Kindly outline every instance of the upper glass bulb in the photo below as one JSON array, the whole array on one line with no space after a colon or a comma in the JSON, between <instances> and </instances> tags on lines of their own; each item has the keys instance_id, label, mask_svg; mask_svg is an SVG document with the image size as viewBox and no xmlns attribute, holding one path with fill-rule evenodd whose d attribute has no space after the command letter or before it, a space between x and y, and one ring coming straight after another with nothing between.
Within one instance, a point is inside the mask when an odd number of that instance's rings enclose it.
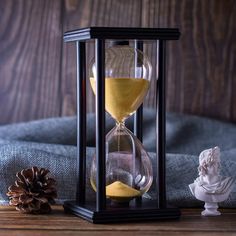
<instances>
[{"instance_id":1,"label":"upper glass bulb","mask_svg":"<svg viewBox=\"0 0 236 236\"><path fill-rule=\"evenodd\" d=\"M105 53L105 82L106 86L105 93L105 104L107 112L119 123L124 121L128 117L133 114L142 103L148 91L150 82L152 69L151 64L149 60L141 51L136 49L129 46L114 46L107 49ZM90 80L94 94L95 92L96 70L96 66L93 59L90 68Z\"/></svg>"}]
</instances>

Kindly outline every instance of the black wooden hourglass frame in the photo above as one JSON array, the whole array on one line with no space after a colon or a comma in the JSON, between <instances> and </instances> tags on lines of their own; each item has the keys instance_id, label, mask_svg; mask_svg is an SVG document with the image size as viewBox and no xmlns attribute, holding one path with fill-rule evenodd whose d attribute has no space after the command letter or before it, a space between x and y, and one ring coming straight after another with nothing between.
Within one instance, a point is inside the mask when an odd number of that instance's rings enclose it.
<instances>
[{"instance_id":1,"label":"black wooden hourglass frame","mask_svg":"<svg viewBox=\"0 0 236 236\"><path fill-rule=\"evenodd\" d=\"M67 32L64 35L64 42L75 42L76 46L77 64L76 63L77 77L77 173L78 171L77 182L76 197L75 201L69 201L64 203L65 212L72 213L89 221L95 223L138 221L162 219L174 219L180 217L180 209L167 206L166 199L166 185L165 174L166 168L165 163L166 151L165 153L166 143L166 124L165 79L166 53L166 41L171 40L178 40L180 36L179 30L174 28L124 28L102 27L91 27ZM115 207L107 204L106 195L106 182L105 175L106 171L105 146L105 44L106 40L134 40L136 48L142 50L144 40L149 40L156 41L157 45L158 79L156 82L157 90L156 96L157 102L157 115L156 119L157 125L157 177L156 182L157 194L157 200L151 200L140 198L129 206ZM96 181L97 185L96 198L96 202L90 203L86 201L86 104L86 41L95 39L95 59L97 80L96 89L96 158L97 170ZM134 118L134 132L138 139L142 141L142 120L143 112L141 106L136 112Z\"/></svg>"}]
</instances>

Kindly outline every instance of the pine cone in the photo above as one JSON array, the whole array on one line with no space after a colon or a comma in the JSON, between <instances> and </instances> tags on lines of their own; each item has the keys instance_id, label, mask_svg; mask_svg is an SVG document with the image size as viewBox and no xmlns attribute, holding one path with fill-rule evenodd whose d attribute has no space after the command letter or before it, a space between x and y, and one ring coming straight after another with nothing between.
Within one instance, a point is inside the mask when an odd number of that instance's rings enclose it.
<instances>
[{"instance_id":1,"label":"pine cone","mask_svg":"<svg viewBox=\"0 0 236 236\"><path fill-rule=\"evenodd\" d=\"M56 185L56 181L52 178L47 177L47 175L50 171L44 168L33 167L30 169L24 169L16 174L17 179L14 185L11 185L8 189L7 195L10 199L9 205L15 205L17 210L23 213L30 213L34 214L49 213L51 210L50 204L56 203L53 199L57 197Z\"/></svg>"}]
</instances>

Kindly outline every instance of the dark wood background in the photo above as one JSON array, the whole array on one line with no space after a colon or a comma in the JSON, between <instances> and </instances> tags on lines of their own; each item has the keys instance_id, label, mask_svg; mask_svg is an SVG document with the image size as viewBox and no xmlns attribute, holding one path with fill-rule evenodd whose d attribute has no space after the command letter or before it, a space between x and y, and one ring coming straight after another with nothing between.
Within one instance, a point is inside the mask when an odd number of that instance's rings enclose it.
<instances>
[{"instance_id":1,"label":"dark wood background","mask_svg":"<svg viewBox=\"0 0 236 236\"><path fill-rule=\"evenodd\" d=\"M169 111L201 115L236 122L236 96L234 92L236 88L236 0L230 0L0 0L0 124L16 122L56 116L74 115L76 106L75 56L74 45L64 44L62 40L63 32L77 28L91 26L159 27L179 27L182 34L181 39L168 45L169 55L167 62L168 85L167 92L167 103ZM89 100L88 105L89 111L93 110L94 100L90 89L88 93ZM147 98L144 106L153 106L153 91ZM154 55L155 51L149 47L148 52Z\"/></svg>"}]
</instances>

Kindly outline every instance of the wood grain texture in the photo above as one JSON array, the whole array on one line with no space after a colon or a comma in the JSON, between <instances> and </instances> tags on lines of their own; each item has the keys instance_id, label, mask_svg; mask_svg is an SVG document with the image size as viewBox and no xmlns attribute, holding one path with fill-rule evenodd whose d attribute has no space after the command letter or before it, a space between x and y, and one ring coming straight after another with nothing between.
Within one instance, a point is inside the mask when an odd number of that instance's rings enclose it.
<instances>
[{"instance_id":1,"label":"wood grain texture","mask_svg":"<svg viewBox=\"0 0 236 236\"><path fill-rule=\"evenodd\" d=\"M236 84L236 1L232 0L118 0L44 0L37 1L24 0L0 0L0 109L1 113L0 124L64 115L74 115L76 111L76 90L75 45L62 43L62 36L65 31L88 26L115 26L138 27L178 27L182 34L180 41L173 41L168 43L167 75L168 82L167 95L167 103L168 111L195 114L232 121L236 121L236 96L234 92ZM155 107L154 95L155 89L153 80L150 92L145 102L145 106ZM144 49L149 55L154 66L156 65L155 57L156 49L154 45L148 45ZM88 112L94 111L94 97L88 83ZM92 45L88 45L88 65L94 53Z\"/></svg>"},{"instance_id":2,"label":"wood grain texture","mask_svg":"<svg viewBox=\"0 0 236 236\"><path fill-rule=\"evenodd\" d=\"M20 121L29 120L54 116L59 116L61 108L60 103L61 98L60 91L60 74L62 33L61 20L61 2L57 0L47 0L33 1L23 0L19 1L9 0L1 0L0 3L0 93L0 123L10 123Z\"/></svg>"},{"instance_id":3,"label":"wood grain texture","mask_svg":"<svg viewBox=\"0 0 236 236\"><path fill-rule=\"evenodd\" d=\"M144 13L142 26L151 27L178 27L182 34L181 39L177 42L169 43L169 56L167 64L168 90L167 88L167 102L168 110L178 112L195 114L227 120L236 121L236 115L235 108L236 96L234 93L235 88L236 70L236 59L235 55L236 45L236 2L233 0L212 0L208 1L196 0L191 1L187 0L182 0L178 1L172 0L163 1L147 0L143 0Z\"/></svg>"},{"instance_id":4,"label":"wood grain texture","mask_svg":"<svg viewBox=\"0 0 236 236\"><path fill-rule=\"evenodd\" d=\"M18 212L12 207L5 206L0 206L0 235L10 235L8 236L17 235L19 236L24 235L36 235L34 236L43 235L91 235L122 235L126 236L133 235L183 235L194 236L199 235L203 236L208 235L235 235L236 231L236 227L235 222L236 218L236 214L235 210L223 210L223 214L218 217L201 217L200 215L201 209L182 209L182 216L180 220L168 221L160 221L132 223L99 225L95 225L69 214L65 214L61 206L55 206L52 213L47 215L32 215L22 214Z\"/></svg>"}]
</instances>

